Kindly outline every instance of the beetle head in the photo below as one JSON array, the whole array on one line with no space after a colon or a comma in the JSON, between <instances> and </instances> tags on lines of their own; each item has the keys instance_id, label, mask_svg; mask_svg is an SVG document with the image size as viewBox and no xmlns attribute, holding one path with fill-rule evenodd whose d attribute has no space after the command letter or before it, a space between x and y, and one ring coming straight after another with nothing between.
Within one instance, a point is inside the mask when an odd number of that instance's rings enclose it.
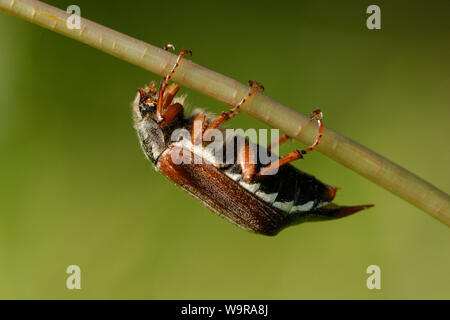
<instances>
[{"instance_id":1,"label":"beetle head","mask_svg":"<svg viewBox=\"0 0 450 320\"><path fill-rule=\"evenodd\" d=\"M160 155L164 150L166 146L165 143L164 133L158 122L156 111L158 95L155 86L155 82L151 82L150 86L138 90L136 97L133 103L133 114L134 126L137 132L142 148L148 159L155 163Z\"/></svg>"},{"instance_id":2,"label":"beetle head","mask_svg":"<svg viewBox=\"0 0 450 320\"><path fill-rule=\"evenodd\" d=\"M156 111L158 100L158 93L155 84L154 80L150 85L145 87L141 89L138 89L136 97L133 103L133 118L135 122L141 121L145 119L152 119L156 122Z\"/></svg>"}]
</instances>

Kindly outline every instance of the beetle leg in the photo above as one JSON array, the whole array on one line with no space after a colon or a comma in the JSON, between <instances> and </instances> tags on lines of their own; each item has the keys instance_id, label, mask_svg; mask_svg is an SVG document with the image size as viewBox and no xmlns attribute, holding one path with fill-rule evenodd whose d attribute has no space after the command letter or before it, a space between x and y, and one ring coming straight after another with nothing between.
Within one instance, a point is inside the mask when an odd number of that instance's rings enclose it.
<instances>
[{"instance_id":1,"label":"beetle leg","mask_svg":"<svg viewBox=\"0 0 450 320\"><path fill-rule=\"evenodd\" d=\"M171 105L174 98L179 90L179 86L176 84L174 83L167 87L167 88L164 93L163 98L163 104L162 108L163 112L163 116L166 109Z\"/></svg>"},{"instance_id":2,"label":"beetle leg","mask_svg":"<svg viewBox=\"0 0 450 320\"><path fill-rule=\"evenodd\" d=\"M249 142L245 140L245 143L241 145L238 151L237 156L237 162L240 166L242 171L243 179L246 182L252 182L256 173L256 166L257 160L254 148L251 148Z\"/></svg>"},{"instance_id":3,"label":"beetle leg","mask_svg":"<svg viewBox=\"0 0 450 320\"><path fill-rule=\"evenodd\" d=\"M227 112L223 112L208 126L207 130L216 128L223 122L237 115L241 106L244 104L247 99L253 95L260 89L264 90L264 87L260 84L250 79L249 84L250 90L246 96L234 107L228 111ZM255 88L253 86L256 84Z\"/></svg>"},{"instance_id":4,"label":"beetle leg","mask_svg":"<svg viewBox=\"0 0 450 320\"><path fill-rule=\"evenodd\" d=\"M269 175L282 166L295 160L302 159L304 155L310 152L316 148L320 141L322 137L323 129L323 124L322 120L323 116L322 112L318 109L311 113L311 120L316 120L319 126L318 131L319 132L317 137L313 144L307 148L302 150L296 150L283 157L272 163L268 166L261 169L254 177L255 180L265 175Z\"/></svg>"},{"instance_id":5,"label":"beetle leg","mask_svg":"<svg viewBox=\"0 0 450 320\"><path fill-rule=\"evenodd\" d=\"M201 143L204 131L207 125L206 116L204 113L198 113L194 118L192 122L191 133L191 140L192 144L196 145Z\"/></svg>"},{"instance_id":6,"label":"beetle leg","mask_svg":"<svg viewBox=\"0 0 450 320\"><path fill-rule=\"evenodd\" d=\"M273 174L274 171L279 169L282 166L293 161L303 158L302 151L304 150L296 150L279 159L272 163L268 166L263 168L256 174L254 178L257 179L265 175L269 175Z\"/></svg>"},{"instance_id":7,"label":"beetle leg","mask_svg":"<svg viewBox=\"0 0 450 320\"><path fill-rule=\"evenodd\" d=\"M320 109L315 109L311 114L311 120L316 120L318 124L318 135L314 143L309 147L301 151L302 154L305 154L315 149L320 142L323 132L323 114Z\"/></svg>"},{"instance_id":8,"label":"beetle leg","mask_svg":"<svg viewBox=\"0 0 450 320\"><path fill-rule=\"evenodd\" d=\"M278 146L290 139L290 137L285 134L278 139L278 140L273 142L267 147L267 151L271 151L274 147Z\"/></svg>"},{"instance_id":9,"label":"beetle leg","mask_svg":"<svg viewBox=\"0 0 450 320\"><path fill-rule=\"evenodd\" d=\"M164 79L161 83L159 89L158 99L157 110L157 115L159 122L163 122L164 121L163 112L164 93L165 93L168 83L176 69L177 69L184 55L188 53L192 54L193 53L189 50L182 50L179 55L175 63L170 72ZM174 49L173 45L167 44L169 45L165 45L164 49L166 50L170 49Z\"/></svg>"},{"instance_id":10,"label":"beetle leg","mask_svg":"<svg viewBox=\"0 0 450 320\"><path fill-rule=\"evenodd\" d=\"M169 125L175 118L179 113L183 111L183 106L179 103L175 103L167 107L167 108L164 114L164 116L161 122L159 123L161 127L163 127Z\"/></svg>"},{"instance_id":11,"label":"beetle leg","mask_svg":"<svg viewBox=\"0 0 450 320\"><path fill-rule=\"evenodd\" d=\"M161 126L165 126L171 123L173 120L182 110L183 109L181 104L177 103L172 104L173 99L179 90L179 86L176 84L171 84L165 91L165 93L163 97L163 113L162 115L163 119L160 123Z\"/></svg>"}]
</instances>

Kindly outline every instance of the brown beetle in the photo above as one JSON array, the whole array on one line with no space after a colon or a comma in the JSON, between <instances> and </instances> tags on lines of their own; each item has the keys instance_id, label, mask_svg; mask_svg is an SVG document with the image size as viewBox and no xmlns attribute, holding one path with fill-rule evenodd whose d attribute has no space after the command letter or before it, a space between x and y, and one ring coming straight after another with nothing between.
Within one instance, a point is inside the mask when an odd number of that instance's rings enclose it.
<instances>
[{"instance_id":1,"label":"brown beetle","mask_svg":"<svg viewBox=\"0 0 450 320\"><path fill-rule=\"evenodd\" d=\"M180 63L184 55L192 52L183 49L170 73L161 81L159 89L153 81L150 86L138 90L133 106L134 125L146 157L154 164L156 169L193 196L217 214L244 229L266 235L275 235L285 227L307 221L318 221L344 217L371 206L367 205L347 207L331 203L336 193L336 188L327 185L291 166L289 162L300 159L318 145L322 136L322 113L318 110L313 111L311 119L318 123L318 136L313 145L303 150L296 150L285 156L280 158L272 153L273 148L289 139L285 135L266 149L256 144L256 149L247 141L230 146L225 142L221 143L220 155L232 153L234 161L221 162L204 148L214 130L224 131L223 122L238 114L239 109L245 101L264 87L253 81L249 82L249 92L238 105L214 118L201 111L194 112L190 117L184 117L183 104L184 98L175 98L179 88L176 84L168 85L170 79ZM259 152L262 148L275 160L265 164L260 161ZM177 130L186 130L189 134L189 138L180 141L172 137ZM173 48L173 45L166 45L165 49ZM201 159L197 163L191 159ZM234 143L237 137L232 137Z\"/></svg>"}]
</instances>

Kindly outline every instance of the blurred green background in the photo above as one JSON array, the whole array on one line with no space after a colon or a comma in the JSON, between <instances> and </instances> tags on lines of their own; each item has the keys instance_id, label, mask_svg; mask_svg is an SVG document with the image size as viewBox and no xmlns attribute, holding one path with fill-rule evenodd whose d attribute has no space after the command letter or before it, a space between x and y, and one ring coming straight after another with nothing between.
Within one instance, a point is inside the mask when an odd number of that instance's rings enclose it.
<instances>
[{"instance_id":1,"label":"blurred green background","mask_svg":"<svg viewBox=\"0 0 450 320\"><path fill-rule=\"evenodd\" d=\"M345 219L288 228L275 237L265 237L245 232L216 216L153 170L142 154L132 127L129 107L137 88L159 77L87 46L4 13L0 14L0 298L41 298L258 299L313 299L450 298L450 242L448 227L393 195L318 153L314 153L295 165L327 183L341 188L335 200L343 205L375 203L375 208ZM247 1L79 1L46 1L63 9L72 4L80 5L82 16L158 46L168 43L193 50L195 62L243 82L253 79L263 82L268 95L304 113L319 107L324 111L326 125L384 155L449 193L450 187L448 169L450 154L448 146L450 86L450 7L448 1ZM217 113L229 107L185 88L188 93L188 105L202 107ZM381 7L382 31L366 29L366 6L377 3ZM66 287L66 267L72 264L80 265L82 274L82 289L70 291ZM366 268L373 264L381 266L381 290L368 290ZM229 122L235 128L264 128L263 124L243 114ZM281 151L289 152L297 144L289 143Z\"/></svg>"}]
</instances>

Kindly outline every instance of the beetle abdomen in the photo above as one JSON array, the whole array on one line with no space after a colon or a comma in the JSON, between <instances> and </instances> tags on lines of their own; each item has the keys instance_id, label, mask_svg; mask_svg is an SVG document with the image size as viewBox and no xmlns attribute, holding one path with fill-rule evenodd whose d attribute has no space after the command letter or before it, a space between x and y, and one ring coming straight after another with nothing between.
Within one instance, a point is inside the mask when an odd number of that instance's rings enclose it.
<instances>
[{"instance_id":1,"label":"beetle abdomen","mask_svg":"<svg viewBox=\"0 0 450 320\"><path fill-rule=\"evenodd\" d=\"M224 169L206 161L200 164L175 164L171 156L172 152L178 154L192 151L173 145L165 150L157 162L157 168L167 177L190 194L215 213L243 229L266 235L275 235L287 226L307 221L315 221L333 219L343 217L368 207L369 206L341 207L331 203L324 205L333 199L336 189L328 186L291 166L281 170L276 175L263 178L260 182L247 184L239 178L238 166L232 165ZM289 212L279 208L291 201L292 206ZM306 206L310 201L315 201L310 211L302 211ZM288 187L295 182L295 187ZM269 197L275 199L270 201Z\"/></svg>"},{"instance_id":2,"label":"beetle abdomen","mask_svg":"<svg viewBox=\"0 0 450 320\"><path fill-rule=\"evenodd\" d=\"M275 209L280 211L286 214L298 216L305 212L313 211L325 206L333 200L336 189L321 182L312 176L302 172L289 164L281 167L277 174L263 177L262 179L253 183L248 183L244 181L240 167L238 164L222 169L225 174L250 192Z\"/></svg>"}]
</instances>

